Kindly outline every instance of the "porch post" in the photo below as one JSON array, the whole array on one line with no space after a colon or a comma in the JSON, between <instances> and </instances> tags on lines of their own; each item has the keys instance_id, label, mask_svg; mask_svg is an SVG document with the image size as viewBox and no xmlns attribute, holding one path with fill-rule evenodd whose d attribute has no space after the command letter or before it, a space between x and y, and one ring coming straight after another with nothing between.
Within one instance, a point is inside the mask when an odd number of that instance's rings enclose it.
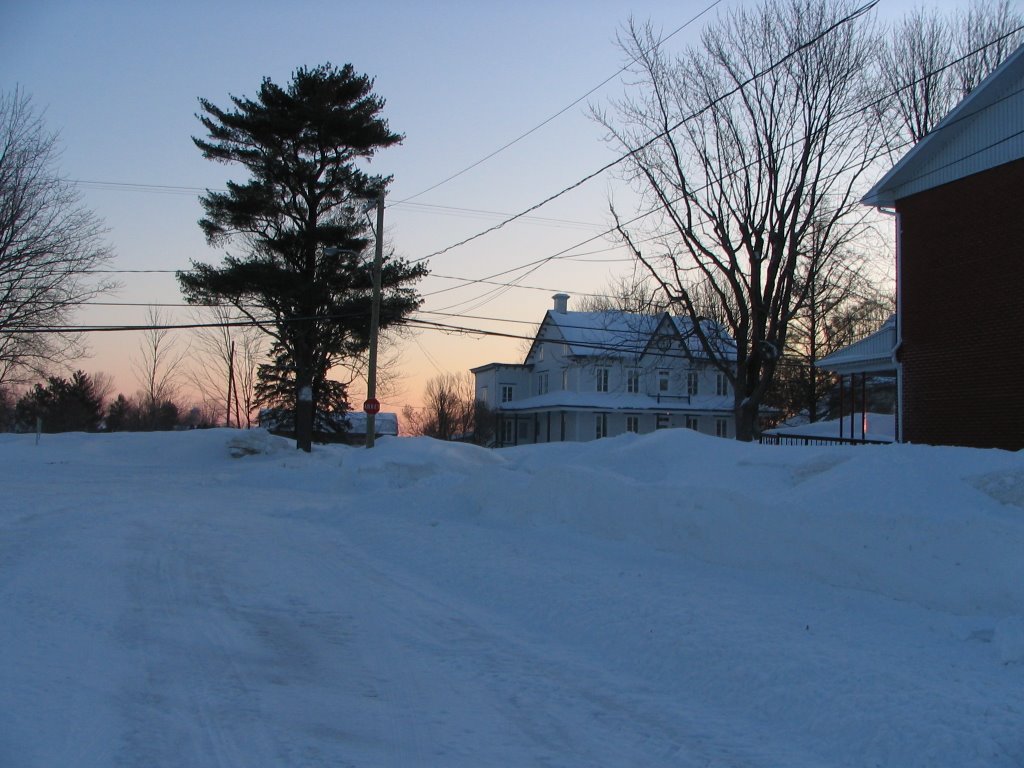
<instances>
[{"instance_id":1,"label":"porch post","mask_svg":"<svg viewBox=\"0 0 1024 768\"><path fill-rule=\"evenodd\" d=\"M851 372L850 383L850 438L851 440L855 439L855 422L854 418L856 407L856 374Z\"/></svg>"},{"instance_id":2,"label":"porch post","mask_svg":"<svg viewBox=\"0 0 1024 768\"><path fill-rule=\"evenodd\" d=\"M866 415L867 411L866 388L866 373L862 372L861 387L862 417L861 427L862 435L862 441L866 441L866 434L867 420Z\"/></svg>"},{"instance_id":3,"label":"porch post","mask_svg":"<svg viewBox=\"0 0 1024 768\"><path fill-rule=\"evenodd\" d=\"M839 374L839 438L843 440L844 434L843 430L844 428L844 414L843 410L844 400L845 378L844 374Z\"/></svg>"}]
</instances>

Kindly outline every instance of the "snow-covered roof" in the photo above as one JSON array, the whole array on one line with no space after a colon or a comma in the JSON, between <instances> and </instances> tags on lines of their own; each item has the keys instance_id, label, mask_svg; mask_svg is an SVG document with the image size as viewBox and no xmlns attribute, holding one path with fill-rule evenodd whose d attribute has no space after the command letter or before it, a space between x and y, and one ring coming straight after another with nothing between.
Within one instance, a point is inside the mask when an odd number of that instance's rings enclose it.
<instances>
[{"instance_id":1,"label":"snow-covered roof","mask_svg":"<svg viewBox=\"0 0 1024 768\"><path fill-rule=\"evenodd\" d=\"M736 353L736 345L734 340L722 325L712 320L706 318L700 320L700 327L705 336L714 349L718 357L729 359L735 359ZM673 324L681 342L686 350L694 357L710 357L696 330L695 325L690 317L668 316Z\"/></svg>"},{"instance_id":2,"label":"snow-covered roof","mask_svg":"<svg viewBox=\"0 0 1024 768\"><path fill-rule=\"evenodd\" d=\"M636 393L620 393L553 391L544 394L500 404L500 411L540 411L563 410L662 412L692 412L697 411L732 412L734 404L732 396L697 396L692 398L680 397L659 397Z\"/></svg>"},{"instance_id":3,"label":"snow-covered roof","mask_svg":"<svg viewBox=\"0 0 1024 768\"><path fill-rule=\"evenodd\" d=\"M690 319L686 317L674 317L666 313L647 315L617 311L589 312L570 312L548 311L526 359L530 361L537 345L543 341L562 341L567 344L569 354L578 357L601 357L638 358L648 351L657 336L668 333L666 326L671 329L672 341L681 343L686 351L697 358L708 357ZM735 356L735 343L724 328L711 320L704 320L701 325L707 337L722 347L725 356Z\"/></svg>"},{"instance_id":4,"label":"snow-covered roof","mask_svg":"<svg viewBox=\"0 0 1024 768\"><path fill-rule=\"evenodd\" d=\"M892 206L899 199L1024 157L1024 131L1020 131L1024 118L1024 46L1021 46L984 80L925 137L906 154L863 198L862 202L874 206Z\"/></svg>"},{"instance_id":5,"label":"snow-covered roof","mask_svg":"<svg viewBox=\"0 0 1024 768\"><path fill-rule=\"evenodd\" d=\"M552 340L552 336L540 336L549 328L558 329L555 337L568 345L570 355L581 357L640 357L658 323L658 317L617 311L593 312L566 312L548 311L534 344L542 340Z\"/></svg>"},{"instance_id":6,"label":"snow-covered roof","mask_svg":"<svg viewBox=\"0 0 1024 768\"><path fill-rule=\"evenodd\" d=\"M386 435L397 436L399 430L397 413L381 412L376 415L374 429L376 435L382 436ZM351 411L346 416L349 426L349 431L354 434L365 434L367 427L367 415L363 412Z\"/></svg>"},{"instance_id":7,"label":"snow-covered roof","mask_svg":"<svg viewBox=\"0 0 1024 768\"><path fill-rule=\"evenodd\" d=\"M318 432L332 433L341 431L341 422L347 422L344 431L354 434L366 434L366 413L354 411L342 414L318 411L315 421L314 430ZM278 408L264 408L259 412L259 424L270 431L280 429L291 432L294 428L294 413L290 409ZM398 436L398 418L396 413L382 412L376 415L375 424L375 434Z\"/></svg>"},{"instance_id":8,"label":"snow-covered roof","mask_svg":"<svg viewBox=\"0 0 1024 768\"><path fill-rule=\"evenodd\" d=\"M491 370L495 370L512 368L525 370L529 370L532 366L516 363L508 363L493 362L478 366L470 369L470 372L476 374Z\"/></svg>"},{"instance_id":9,"label":"snow-covered roof","mask_svg":"<svg viewBox=\"0 0 1024 768\"><path fill-rule=\"evenodd\" d=\"M817 361L815 366L832 372L842 374L888 371L895 371L896 365L893 360L893 354L896 344L896 315L891 315L878 331Z\"/></svg>"}]
</instances>

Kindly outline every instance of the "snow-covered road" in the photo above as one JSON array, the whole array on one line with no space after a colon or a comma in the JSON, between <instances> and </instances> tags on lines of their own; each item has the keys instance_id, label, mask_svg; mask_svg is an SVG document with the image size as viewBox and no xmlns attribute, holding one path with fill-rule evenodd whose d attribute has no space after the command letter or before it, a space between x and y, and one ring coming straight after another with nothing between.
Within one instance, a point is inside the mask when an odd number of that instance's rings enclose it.
<instances>
[{"instance_id":1,"label":"snow-covered road","mask_svg":"<svg viewBox=\"0 0 1024 768\"><path fill-rule=\"evenodd\" d=\"M894 446L875 449L794 449L742 446L686 433L494 452L417 440L383 441L374 452L330 446L305 457L284 446L238 460L228 457L228 431L168 435L46 436L38 447L27 437L0 435L4 486L0 512L0 765L9 766L668 766L1018 766L1024 764L1024 514L1024 460L1012 454Z\"/></svg>"}]
</instances>

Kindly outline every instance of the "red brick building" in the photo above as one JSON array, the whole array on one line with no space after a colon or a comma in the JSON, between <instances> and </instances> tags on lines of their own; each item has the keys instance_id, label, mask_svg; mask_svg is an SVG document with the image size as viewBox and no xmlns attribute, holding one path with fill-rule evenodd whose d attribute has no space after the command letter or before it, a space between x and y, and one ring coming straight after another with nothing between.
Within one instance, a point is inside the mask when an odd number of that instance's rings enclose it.
<instances>
[{"instance_id":1,"label":"red brick building","mask_svg":"<svg viewBox=\"0 0 1024 768\"><path fill-rule=\"evenodd\" d=\"M1024 448L1024 50L1018 49L870 190L863 202L895 210L897 225L897 349L901 436L905 442L1019 449Z\"/></svg>"}]
</instances>

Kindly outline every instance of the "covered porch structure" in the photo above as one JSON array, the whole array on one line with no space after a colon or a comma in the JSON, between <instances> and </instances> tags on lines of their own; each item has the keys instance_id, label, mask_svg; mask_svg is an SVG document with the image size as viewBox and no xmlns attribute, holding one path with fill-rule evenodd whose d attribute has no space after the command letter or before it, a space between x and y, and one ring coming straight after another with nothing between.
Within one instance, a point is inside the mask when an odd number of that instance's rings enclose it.
<instances>
[{"instance_id":1,"label":"covered porch structure","mask_svg":"<svg viewBox=\"0 0 1024 768\"><path fill-rule=\"evenodd\" d=\"M895 358L897 343L897 315L891 315L878 331L815 362L816 367L837 374L839 378L839 440L869 441L867 382L869 377L890 376L895 378L897 387L893 417L893 433L895 442L899 442L901 437L899 404L900 400L900 382L899 367Z\"/></svg>"}]
</instances>

